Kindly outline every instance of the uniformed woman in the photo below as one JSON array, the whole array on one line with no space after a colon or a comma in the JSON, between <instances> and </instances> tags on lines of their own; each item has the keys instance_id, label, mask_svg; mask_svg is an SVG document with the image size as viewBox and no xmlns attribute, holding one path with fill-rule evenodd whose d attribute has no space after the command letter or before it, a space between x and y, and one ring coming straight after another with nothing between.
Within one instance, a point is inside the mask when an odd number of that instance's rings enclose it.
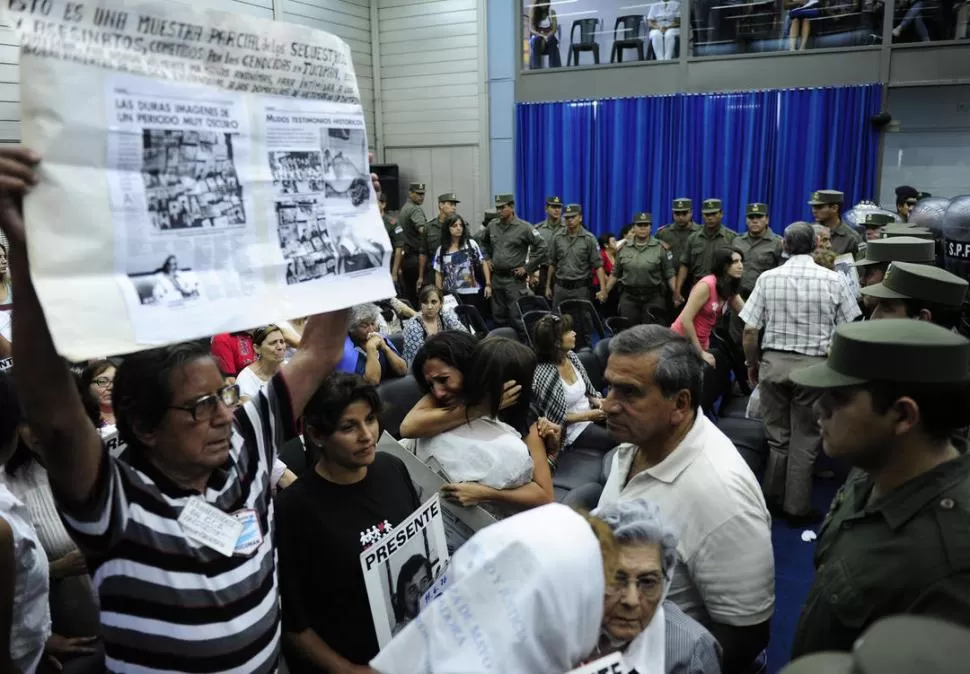
<instances>
[{"instance_id":1,"label":"uniformed woman","mask_svg":"<svg viewBox=\"0 0 970 674\"><path fill-rule=\"evenodd\" d=\"M666 304L664 294L664 285L674 292L674 269L668 251L650 235L652 216L648 213L637 213L633 223L633 240L622 247L617 253L615 266L607 284L608 293L618 281L622 286L622 293L619 302L619 314L635 323L666 323Z\"/></svg>"}]
</instances>

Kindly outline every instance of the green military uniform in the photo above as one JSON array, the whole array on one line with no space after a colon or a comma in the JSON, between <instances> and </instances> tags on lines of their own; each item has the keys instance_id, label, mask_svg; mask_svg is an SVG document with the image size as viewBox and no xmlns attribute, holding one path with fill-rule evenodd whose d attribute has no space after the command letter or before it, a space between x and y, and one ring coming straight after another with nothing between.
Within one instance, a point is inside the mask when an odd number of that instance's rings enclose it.
<instances>
[{"instance_id":1,"label":"green military uniform","mask_svg":"<svg viewBox=\"0 0 970 674\"><path fill-rule=\"evenodd\" d=\"M688 279L681 292L686 296L686 289L711 272L715 250L722 248L732 248L736 233L723 225L719 225L717 230L712 231L706 226L690 235L679 263L688 269ZM703 202L703 213L722 211L722 205L720 199L708 199Z\"/></svg>"},{"instance_id":2,"label":"green military uniform","mask_svg":"<svg viewBox=\"0 0 970 674\"><path fill-rule=\"evenodd\" d=\"M873 625L854 646L851 653L833 652L818 653L800 658L784 668L780 674L906 674L953 673L963 671L970 659L970 630L942 620L920 616L898 615L882 619Z\"/></svg>"},{"instance_id":3,"label":"green military uniform","mask_svg":"<svg viewBox=\"0 0 970 674\"><path fill-rule=\"evenodd\" d=\"M815 550L816 574L794 638L793 657L828 650L847 650L871 624L884 617L902 613L926 615L969 625L970 613L970 454L947 460L878 497L873 494L874 479L861 471L850 477L837 494L830 511L820 529ZM815 389L840 389L888 380L904 390L906 384L952 389L957 396L970 380L970 340L924 320L890 319L844 324L835 329L827 361L791 372L790 379L797 385ZM830 404L838 408L840 400L833 396ZM833 433L864 429L833 429Z\"/></svg>"},{"instance_id":4,"label":"green military uniform","mask_svg":"<svg viewBox=\"0 0 970 674\"><path fill-rule=\"evenodd\" d=\"M686 226L681 226L675 223L668 224L660 227L656 233L655 237L669 253L669 258L676 271L687 247L687 240L693 233L701 230L702 226L695 222L691 222ZM673 211L688 211L692 209L692 199L678 198L673 201Z\"/></svg>"},{"instance_id":5,"label":"green military uniform","mask_svg":"<svg viewBox=\"0 0 970 674\"><path fill-rule=\"evenodd\" d=\"M934 265L936 258L935 242L912 237L889 238L875 239L868 242L865 249L864 256L853 263L858 269L861 283L865 286L880 282L890 262L898 261Z\"/></svg>"},{"instance_id":6,"label":"green military uniform","mask_svg":"<svg viewBox=\"0 0 970 674\"><path fill-rule=\"evenodd\" d=\"M451 235L443 230L443 222L440 215L427 221L422 238L421 254L426 257L426 266L424 270L424 278L430 283L434 276L433 266L434 256L441 245L443 239L447 239ZM438 203L453 202L458 205L460 201L454 193L446 193L438 196Z\"/></svg>"},{"instance_id":7,"label":"green military uniform","mask_svg":"<svg viewBox=\"0 0 970 674\"><path fill-rule=\"evenodd\" d=\"M569 232L568 225L562 228L552 236L548 257L551 273L554 268L553 307L557 308L562 301L572 299L582 299L589 300L591 284L591 273L603 266L597 239L581 224L573 234ZM563 213L566 218L582 216L582 208L577 204L570 204Z\"/></svg>"},{"instance_id":8,"label":"green military uniform","mask_svg":"<svg viewBox=\"0 0 970 674\"><path fill-rule=\"evenodd\" d=\"M740 293L743 299L747 299L754 287L756 280L763 272L781 265L782 260L783 244L782 239L767 228L762 235L756 237L748 233L736 237L733 241L733 248L741 253L743 257L743 273L740 286ZM747 216L768 216L768 205L761 203L753 203L748 205Z\"/></svg>"},{"instance_id":9,"label":"green military uniform","mask_svg":"<svg viewBox=\"0 0 970 674\"><path fill-rule=\"evenodd\" d=\"M403 256L401 267L401 284L404 297L410 301L415 309L419 306L417 295L417 280L419 276L420 261L419 256L423 248L423 235L427 220L426 216L421 206L410 200L402 207L398 215L398 224L401 229L400 237ZM426 190L424 183L410 183L409 188L409 193L423 195Z\"/></svg>"},{"instance_id":10,"label":"green military uniform","mask_svg":"<svg viewBox=\"0 0 970 674\"><path fill-rule=\"evenodd\" d=\"M511 323L514 306L520 297L531 294L528 285L528 278L547 258L546 246L540 234L528 223L513 215L506 223L497 217L489 222L481 239L481 243L486 255L492 261L492 306L493 318L500 327ZM495 198L496 210L515 202L512 194L501 194ZM514 274L514 269L525 267L526 275L519 277Z\"/></svg>"},{"instance_id":11,"label":"green military uniform","mask_svg":"<svg viewBox=\"0 0 970 674\"><path fill-rule=\"evenodd\" d=\"M943 269L927 264L921 264L894 261L889 264L881 282L861 288L862 295L881 300L917 300L945 307L958 308L962 306L967 296L968 281Z\"/></svg>"},{"instance_id":12,"label":"green military uniform","mask_svg":"<svg viewBox=\"0 0 970 674\"><path fill-rule=\"evenodd\" d=\"M650 237L643 243L638 243L635 238L627 243L618 251L614 268L612 273L616 281L621 284L622 292L618 306L619 314L637 324L651 322L663 322L666 306L664 289L675 275L673 265L665 248L656 238ZM649 229L653 221L650 213L638 213L634 218L634 227L645 226Z\"/></svg>"},{"instance_id":13,"label":"green military uniform","mask_svg":"<svg viewBox=\"0 0 970 674\"><path fill-rule=\"evenodd\" d=\"M882 238L882 231L886 226L897 222L896 217L889 213L877 212L870 212L865 214L861 224L865 231L865 239L860 247L860 252L864 252L867 245L868 241Z\"/></svg>"},{"instance_id":14,"label":"green military uniform","mask_svg":"<svg viewBox=\"0 0 970 674\"><path fill-rule=\"evenodd\" d=\"M859 245L863 243L861 235L855 230L847 225L841 218L835 227L830 227L832 250L838 255L849 253L858 258L865 249ZM844 194L836 190L819 190L812 193L809 205L815 206L836 204L841 205L844 201Z\"/></svg>"},{"instance_id":15,"label":"green military uniform","mask_svg":"<svg viewBox=\"0 0 970 674\"><path fill-rule=\"evenodd\" d=\"M548 217L542 221L535 224L535 228L542 236L548 250L550 249L553 235L563 227L562 219L554 221ZM543 263L540 268L539 283L540 292L544 292L547 283L548 263ZM562 207L563 203L559 196L549 196L546 201L546 207L555 206Z\"/></svg>"}]
</instances>

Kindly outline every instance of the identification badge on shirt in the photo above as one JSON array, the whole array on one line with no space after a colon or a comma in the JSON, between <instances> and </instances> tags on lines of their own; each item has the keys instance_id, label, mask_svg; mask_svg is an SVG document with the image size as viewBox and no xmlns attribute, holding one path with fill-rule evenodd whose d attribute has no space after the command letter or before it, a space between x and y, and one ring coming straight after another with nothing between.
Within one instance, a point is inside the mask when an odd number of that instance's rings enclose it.
<instances>
[{"instance_id":1,"label":"identification badge on shirt","mask_svg":"<svg viewBox=\"0 0 970 674\"><path fill-rule=\"evenodd\" d=\"M243 524L243 528L235 544L234 555L249 556L259 548L263 541L263 535L256 511L252 509L245 509L234 512L231 516Z\"/></svg>"},{"instance_id":2,"label":"identification badge on shirt","mask_svg":"<svg viewBox=\"0 0 970 674\"><path fill-rule=\"evenodd\" d=\"M227 557L232 556L243 531L244 524L236 518L223 512L210 504L200 497L194 496L189 498L177 520L186 536L189 540L214 550Z\"/></svg>"}]
</instances>

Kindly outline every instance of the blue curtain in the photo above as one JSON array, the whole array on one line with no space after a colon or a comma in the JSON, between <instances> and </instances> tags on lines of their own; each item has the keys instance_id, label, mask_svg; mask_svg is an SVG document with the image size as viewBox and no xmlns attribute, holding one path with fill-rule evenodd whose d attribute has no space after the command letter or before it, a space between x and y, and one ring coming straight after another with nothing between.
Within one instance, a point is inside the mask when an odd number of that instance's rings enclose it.
<instances>
[{"instance_id":1,"label":"blue curtain","mask_svg":"<svg viewBox=\"0 0 970 674\"><path fill-rule=\"evenodd\" d=\"M532 222L543 219L545 197L554 194L583 205L586 225L593 233L617 232L641 209L653 213L655 227L671 221L670 202L677 197L691 197L695 203L695 220L700 221L700 200L714 197L723 199L726 225L743 232L746 204L755 201L769 202L773 229L780 231L792 221L810 218L808 195L816 189L830 188L845 191L847 204L874 197L878 138L868 119L880 109L881 85L801 90L777 90L719 94L684 94L639 98L528 104L517 105L516 189L518 215Z\"/></svg>"}]
</instances>

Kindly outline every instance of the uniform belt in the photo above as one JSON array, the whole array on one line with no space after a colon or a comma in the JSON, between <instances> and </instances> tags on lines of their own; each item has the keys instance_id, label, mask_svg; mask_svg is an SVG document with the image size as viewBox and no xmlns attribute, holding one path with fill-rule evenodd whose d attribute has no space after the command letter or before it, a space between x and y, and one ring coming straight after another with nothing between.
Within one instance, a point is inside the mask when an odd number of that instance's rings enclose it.
<instances>
[{"instance_id":1,"label":"uniform belt","mask_svg":"<svg viewBox=\"0 0 970 674\"><path fill-rule=\"evenodd\" d=\"M663 289L659 286L655 287L643 286L623 286L623 293L631 296L644 297L651 297L659 294Z\"/></svg>"},{"instance_id":2,"label":"uniform belt","mask_svg":"<svg viewBox=\"0 0 970 674\"><path fill-rule=\"evenodd\" d=\"M555 284L560 287L568 290L588 287L590 284L590 278L576 279L562 279L556 278Z\"/></svg>"},{"instance_id":3,"label":"uniform belt","mask_svg":"<svg viewBox=\"0 0 970 674\"><path fill-rule=\"evenodd\" d=\"M493 268L492 274L499 277L514 277L514 271L511 269L503 269Z\"/></svg>"}]
</instances>

